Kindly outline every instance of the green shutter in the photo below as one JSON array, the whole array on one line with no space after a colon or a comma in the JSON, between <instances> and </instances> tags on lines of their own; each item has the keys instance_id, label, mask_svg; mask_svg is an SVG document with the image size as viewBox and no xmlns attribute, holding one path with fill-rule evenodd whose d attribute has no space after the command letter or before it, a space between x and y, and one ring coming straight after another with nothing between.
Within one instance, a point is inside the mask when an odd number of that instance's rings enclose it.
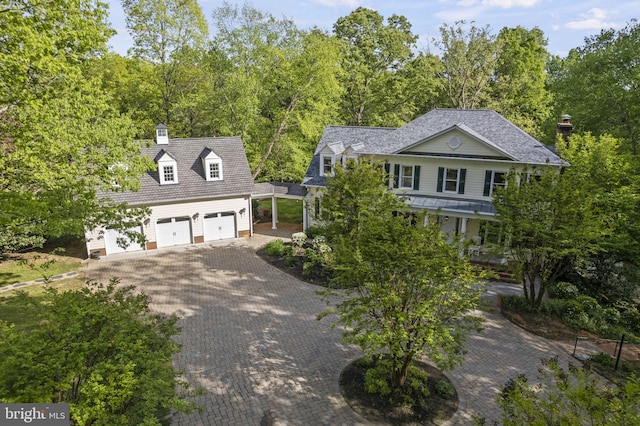
<instances>
[{"instance_id":1,"label":"green shutter","mask_svg":"<svg viewBox=\"0 0 640 426\"><path fill-rule=\"evenodd\" d=\"M414 166L413 188L413 190L419 190L420 169L420 167L421 166L418 165Z\"/></svg>"},{"instance_id":2,"label":"green shutter","mask_svg":"<svg viewBox=\"0 0 640 426\"><path fill-rule=\"evenodd\" d=\"M483 194L485 196L489 196L491 187L492 171L488 169L485 173L484 191Z\"/></svg>"},{"instance_id":3,"label":"green shutter","mask_svg":"<svg viewBox=\"0 0 640 426\"><path fill-rule=\"evenodd\" d=\"M438 170L437 190L437 192L443 192L444 174L444 167L439 167Z\"/></svg>"},{"instance_id":4,"label":"green shutter","mask_svg":"<svg viewBox=\"0 0 640 426\"><path fill-rule=\"evenodd\" d=\"M399 186L400 169L400 165L398 164L394 164L394 188L398 188Z\"/></svg>"},{"instance_id":5,"label":"green shutter","mask_svg":"<svg viewBox=\"0 0 640 426\"><path fill-rule=\"evenodd\" d=\"M390 163L384 163L385 177L385 184L388 188L389 185L390 171Z\"/></svg>"},{"instance_id":6,"label":"green shutter","mask_svg":"<svg viewBox=\"0 0 640 426\"><path fill-rule=\"evenodd\" d=\"M459 178L458 193L460 194L464 194L466 177L466 169L460 169L459 172Z\"/></svg>"}]
</instances>

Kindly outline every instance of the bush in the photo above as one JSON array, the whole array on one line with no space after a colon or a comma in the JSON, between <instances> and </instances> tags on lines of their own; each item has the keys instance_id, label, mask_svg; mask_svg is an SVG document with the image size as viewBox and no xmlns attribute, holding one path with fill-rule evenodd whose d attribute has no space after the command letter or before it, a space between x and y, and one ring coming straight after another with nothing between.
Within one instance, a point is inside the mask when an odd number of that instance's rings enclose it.
<instances>
[{"instance_id":1,"label":"bush","mask_svg":"<svg viewBox=\"0 0 640 426\"><path fill-rule=\"evenodd\" d=\"M308 238L306 234L303 232L293 233L291 239L292 239L292 243L294 247L303 247L306 243Z\"/></svg>"},{"instance_id":2,"label":"bush","mask_svg":"<svg viewBox=\"0 0 640 426\"><path fill-rule=\"evenodd\" d=\"M305 231L307 237L313 239L318 236L323 235L321 234L325 231L321 228L316 226L309 226Z\"/></svg>"},{"instance_id":3,"label":"bush","mask_svg":"<svg viewBox=\"0 0 640 426\"><path fill-rule=\"evenodd\" d=\"M283 256L285 252L286 248L282 239L277 239L269 242L265 247L265 253L271 256Z\"/></svg>"},{"instance_id":4,"label":"bush","mask_svg":"<svg viewBox=\"0 0 640 426\"><path fill-rule=\"evenodd\" d=\"M324 245L327 245L327 238L321 235L318 235L313 238L312 242L312 246L314 250L319 251L320 247Z\"/></svg>"},{"instance_id":5,"label":"bush","mask_svg":"<svg viewBox=\"0 0 640 426\"><path fill-rule=\"evenodd\" d=\"M456 391L454 386L450 383L444 380L440 380L436 385L435 389L438 394L439 395L447 399L451 399L456 395Z\"/></svg>"},{"instance_id":6,"label":"bush","mask_svg":"<svg viewBox=\"0 0 640 426\"><path fill-rule=\"evenodd\" d=\"M553 284L550 288L549 292L551 297L561 299L574 299L579 295L579 291L577 287L573 284L566 282L561 281Z\"/></svg>"}]
</instances>

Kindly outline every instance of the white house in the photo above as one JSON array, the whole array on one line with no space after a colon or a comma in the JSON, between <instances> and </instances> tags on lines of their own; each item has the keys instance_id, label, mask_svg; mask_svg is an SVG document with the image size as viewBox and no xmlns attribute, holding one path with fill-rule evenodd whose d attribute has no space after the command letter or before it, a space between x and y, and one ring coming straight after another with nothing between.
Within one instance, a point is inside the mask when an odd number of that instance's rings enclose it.
<instances>
[{"instance_id":1,"label":"white house","mask_svg":"<svg viewBox=\"0 0 640 426\"><path fill-rule=\"evenodd\" d=\"M141 223L132 223L132 228L144 234L147 243L144 247L134 243L126 246L121 241L130 241L116 229L95 229L86 232L87 249L89 254L107 255L126 251L151 250L161 247L197 243L230 238L249 237L252 233L251 194L255 188L242 142L239 137L225 137L170 139L166 128L163 124L156 126L156 138L154 146L143 148L143 152L157 163L157 169L142 175L140 189L136 192L115 192L108 195L118 202L127 202L131 207L148 206L152 213Z\"/></svg>"},{"instance_id":2,"label":"white house","mask_svg":"<svg viewBox=\"0 0 640 426\"><path fill-rule=\"evenodd\" d=\"M437 220L444 232L464 236L478 246L498 238L486 224L495 218L496 213L490 200L494 188L505 185L505 175L511 169L533 169L545 165L560 167L568 164L543 144L530 136L496 112L488 110L435 109L400 128L384 128L341 126L330 126L325 129L302 183L308 190L305 202L304 222L305 228L314 224L321 207L317 201L334 167L349 158L365 157L382 162L391 179L389 184L397 193L405 196L411 210L424 216L424 220Z\"/></svg>"}]
</instances>

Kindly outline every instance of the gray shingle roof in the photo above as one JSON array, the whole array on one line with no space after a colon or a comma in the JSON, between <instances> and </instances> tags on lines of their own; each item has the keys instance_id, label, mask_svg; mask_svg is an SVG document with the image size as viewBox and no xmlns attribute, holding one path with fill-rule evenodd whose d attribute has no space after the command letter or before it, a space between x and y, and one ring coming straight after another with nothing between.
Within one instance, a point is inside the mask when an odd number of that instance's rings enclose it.
<instances>
[{"instance_id":1,"label":"gray shingle roof","mask_svg":"<svg viewBox=\"0 0 640 426\"><path fill-rule=\"evenodd\" d=\"M341 142L346 147L361 143L357 152L363 154L389 154L410 153L412 147L424 141L455 128L467 133L493 148L498 152L497 156L519 163L536 164L569 165L540 142L533 138L496 112L491 110L435 109L397 129L347 126L330 126L325 129L302 183L309 186L326 186L326 178L320 176L319 169L320 163L319 152L326 146Z\"/></svg>"},{"instance_id":2,"label":"gray shingle roof","mask_svg":"<svg viewBox=\"0 0 640 426\"><path fill-rule=\"evenodd\" d=\"M217 137L213 138L197 138L169 139L169 144L157 145L142 149L142 153L156 160L162 151L170 152L177 164L178 184L172 184L160 185L159 174L157 170L145 173L141 178L141 189L137 192L123 192L109 193L110 197L119 202L127 202L132 205L156 204L164 202L170 202L214 198L235 195L247 195L253 192L254 184L242 142L239 137ZM201 155L212 151L221 158L223 181L206 181Z\"/></svg>"}]
</instances>

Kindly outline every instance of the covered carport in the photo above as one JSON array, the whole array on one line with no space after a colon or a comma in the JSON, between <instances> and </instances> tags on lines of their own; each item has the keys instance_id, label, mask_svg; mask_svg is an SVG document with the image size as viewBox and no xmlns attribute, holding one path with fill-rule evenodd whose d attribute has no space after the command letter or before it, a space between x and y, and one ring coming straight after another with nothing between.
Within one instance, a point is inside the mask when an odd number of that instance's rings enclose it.
<instances>
[{"instance_id":1,"label":"covered carport","mask_svg":"<svg viewBox=\"0 0 640 426\"><path fill-rule=\"evenodd\" d=\"M307 189L299 184L283 182L263 182L254 184L254 191L252 194L252 199L260 200L271 199L272 211L272 229L276 231L278 222L278 217L277 198L283 198L294 199L303 201L307 193ZM303 206L303 221L305 217L304 212L305 208ZM252 226L252 235L253 233L253 224Z\"/></svg>"}]
</instances>

